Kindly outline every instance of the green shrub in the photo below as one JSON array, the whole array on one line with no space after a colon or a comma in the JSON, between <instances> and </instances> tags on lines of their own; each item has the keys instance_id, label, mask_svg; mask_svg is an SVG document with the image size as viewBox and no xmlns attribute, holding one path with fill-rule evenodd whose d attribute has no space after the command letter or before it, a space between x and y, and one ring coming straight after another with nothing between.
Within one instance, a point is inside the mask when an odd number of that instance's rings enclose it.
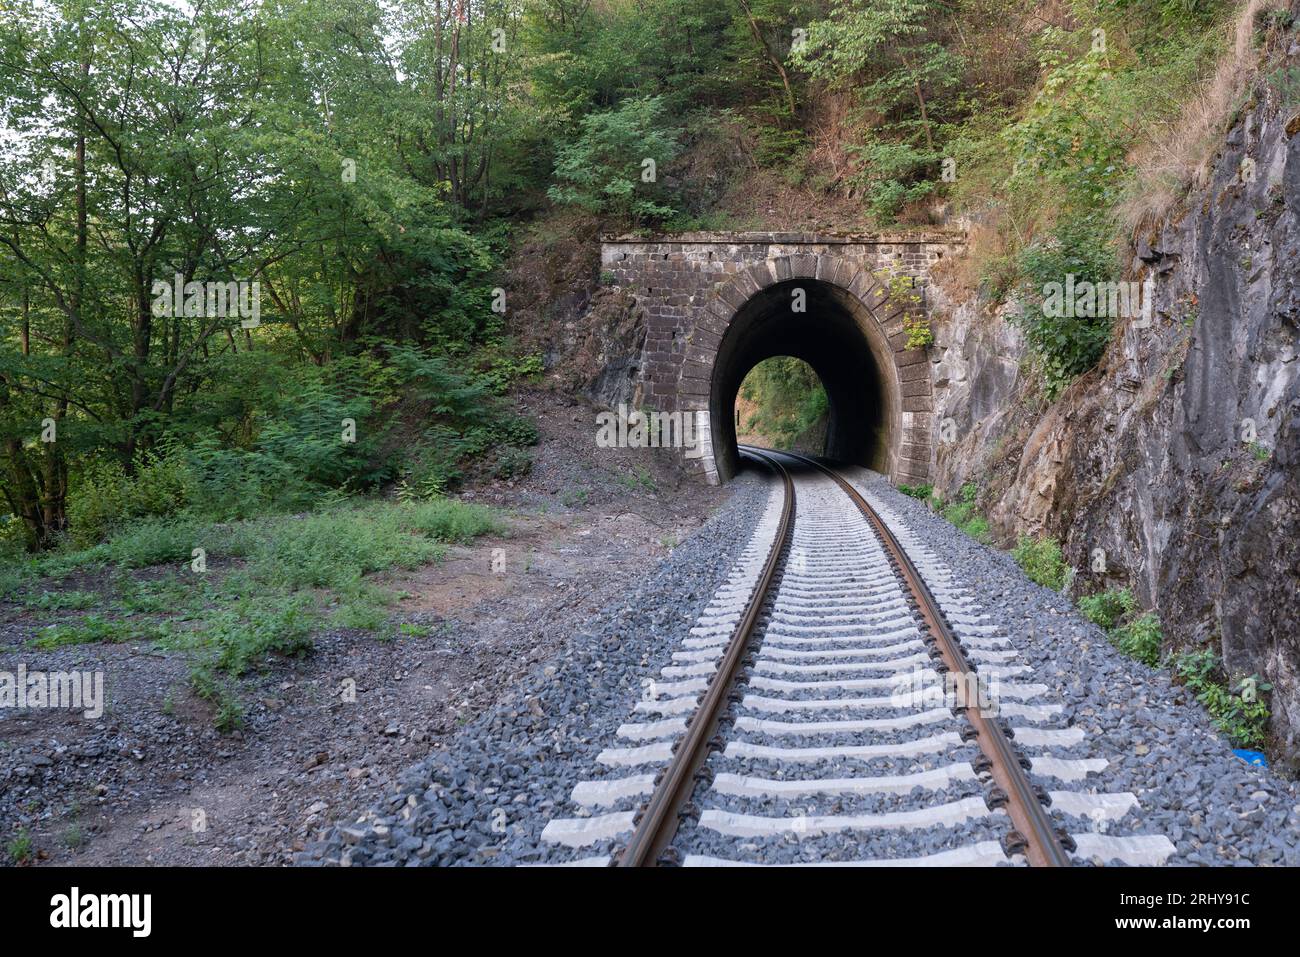
<instances>
[{"instance_id":1,"label":"green shrub","mask_svg":"<svg viewBox=\"0 0 1300 957\"><path fill-rule=\"evenodd\" d=\"M1216 726L1227 735L1235 746L1247 748L1261 748L1266 742L1270 712L1266 697L1273 687L1253 675L1236 683L1235 688L1230 685L1218 656L1211 648L1183 653L1174 658L1175 673L1207 710Z\"/></svg>"},{"instance_id":2,"label":"green shrub","mask_svg":"<svg viewBox=\"0 0 1300 957\"><path fill-rule=\"evenodd\" d=\"M1158 665L1161 655L1162 629L1158 616L1153 612L1148 612L1114 629L1111 635L1112 642L1121 652L1151 667Z\"/></svg>"},{"instance_id":3,"label":"green shrub","mask_svg":"<svg viewBox=\"0 0 1300 957\"><path fill-rule=\"evenodd\" d=\"M1093 367L1099 361L1110 338L1113 318L1105 315L1093 316L1067 314L1061 309L1049 309L1045 289L1050 283L1064 287L1070 274L1076 282L1112 282L1118 278L1118 267L1110 227L1094 217L1077 217L1058 224L1056 234L1047 240L1029 246L1018 256L1018 266L1023 279L1018 296L1021 310L1013 319L1024 331L1027 343L1041 364L1050 397L1054 396L1079 375Z\"/></svg>"},{"instance_id":4,"label":"green shrub","mask_svg":"<svg viewBox=\"0 0 1300 957\"><path fill-rule=\"evenodd\" d=\"M9 858L14 864L23 864L31 857L33 844L30 832L25 828L20 828L16 834L7 844L6 851Z\"/></svg>"},{"instance_id":5,"label":"green shrub","mask_svg":"<svg viewBox=\"0 0 1300 957\"><path fill-rule=\"evenodd\" d=\"M930 197L936 191L937 183L927 177L944 157L932 150L905 143L877 141L847 148L856 158L858 172L850 176L850 181L862 190L871 213L881 222L894 222L904 207Z\"/></svg>"},{"instance_id":6,"label":"green shrub","mask_svg":"<svg viewBox=\"0 0 1300 957\"><path fill-rule=\"evenodd\" d=\"M1012 552L1013 558L1031 580L1040 585L1058 591L1062 590L1066 583L1067 569L1062 557L1061 545L1052 538L1033 539L1027 536L1021 536Z\"/></svg>"},{"instance_id":7,"label":"green shrub","mask_svg":"<svg viewBox=\"0 0 1300 957\"><path fill-rule=\"evenodd\" d=\"M672 128L661 97L628 98L612 109L589 113L581 119L577 137L558 148L554 173L555 184L548 189L548 196L556 202L576 205L589 211L639 223L657 222L675 214L674 202L662 185L665 168L678 153L681 130ZM643 160L652 160L656 167L654 180L643 180Z\"/></svg>"},{"instance_id":8,"label":"green shrub","mask_svg":"<svg viewBox=\"0 0 1300 957\"><path fill-rule=\"evenodd\" d=\"M1108 590L1078 599L1077 606L1085 617L1108 632L1115 628L1123 618L1135 610L1136 601L1129 588L1116 591Z\"/></svg>"},{"instance_id":9,"label":"green shrub","mask_svg":"<svg viewBox=\"0 0 1300 957\"><path fill-rule=\"evenodd\" d=\"M133 474L128 475L119 462L106 459L93 460L74 473L68 501L68 517L71 540L81 546L92 545L105 539L111 531L139 518L172 515L184 509L195 494L195 478L182 451L169 446L154 454L143 454L137 457Z\"/></svg>"},{"instance_id":10,"label":"green shrub","mask_svg":"<svg viewBox=\"0 0 1300 957\"><path fill-rule=\"evenodd\" d=\"M325 587L347 584L363 574L398 567L411 568L440 557L444 551L437 543L403 530L403 510L384 504L360 508L346 508L336 512L264 521L262 532L252 553L252 573L259 581L282 588Z\"/></svg>"},{"instance_id":11,"label":"green shrub","mask_svg":"<svg viewBox=\"0 0 1300 957\"><path fill-rule=\"evenodd\" d=\"M308 598L280 598L268 596L239 602L233 607L214 610L205 615L203 627L187 636L189 641L205 649L206 659L211 667L235 677L241 676L259 661L272 653L294 656L306 655L313 647L311 633L320 622Z\"/></svg>"},{"instance_id":12,"label":"green shrub","mask_svg":"<svg viewBox=\"0 0 1300 957\"><path fill-rule=\"evenodd\" d=\"M214 722L216 729L223 732L234 731L243 725L243 706L236 691L231 687L229 682L216 674L210 663L199 663L192 666L190 674L190 686L196 695L214 704L216 711Z\"/></svg>"},{"instance_id":13,"label":"green shrub","mask_svg":"<svg viewBox=\"0 0 1300 957\"><path fill-rule=\"evenodd\" d=\"M991 539L988 520L977 510L978 486L974 483L965 483L959 491L960 500L945 505L940 497L931 494L930 500L944 518L974 540L987 544ZM928 489L926 485L919 489Z\"/></svg>"}]
</instances>

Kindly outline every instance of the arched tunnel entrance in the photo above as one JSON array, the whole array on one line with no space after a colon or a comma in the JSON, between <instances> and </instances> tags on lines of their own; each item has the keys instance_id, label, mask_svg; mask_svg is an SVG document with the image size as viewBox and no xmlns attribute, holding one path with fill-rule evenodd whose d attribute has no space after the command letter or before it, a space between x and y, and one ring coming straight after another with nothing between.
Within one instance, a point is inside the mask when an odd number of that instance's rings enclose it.
<instances>
[{"instance_id":1,"label":"arched tunnel entrance","mask_svg":"<svg viewBox=\"0 0 1300 957\"><path fill-rule=\"evenodd\" d=\"M749 371L761 361L776 356L790 356L803 360L815 371L827 393L829 410L824 455L838 461L861 464L888 475L892 474L900 416L899 392L892 349L873 316L857 298L833 284L809 278L796 278L760 289L736 311L720 343L713 366L709 402L713 447L719 479L724 482L735 476L739 464L734 410L739 389Z\"/></svg>"}]
</instances>

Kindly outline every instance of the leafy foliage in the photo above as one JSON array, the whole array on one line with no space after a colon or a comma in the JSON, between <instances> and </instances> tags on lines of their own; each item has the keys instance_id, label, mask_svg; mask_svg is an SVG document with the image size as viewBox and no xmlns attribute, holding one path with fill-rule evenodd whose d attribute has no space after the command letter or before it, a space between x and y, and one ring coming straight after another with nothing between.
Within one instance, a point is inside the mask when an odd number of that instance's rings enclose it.
<instances>
[{"instance_id":1,"label":"leafy foliage","mask_svg":"<svg viewBox=\"0 0 1300 957\"><path fill-rule=\"evenodd\" d=\"M1237 747L1260 748L1266 743L1270 712L1266 696L1273 686L1253 675L1234 683L1229 682L1219 657L1212 648L1181 653L1174 660L1175 672L1210 714L1215 724Z\"/></svg>"},{"instance_id":2,"label":"leafy foliage","mask_svg":"<svg viewBox=\"0 0 1300 957\"><path fill-rule=\"evenodd\" d=\"M1063 561L1060 543L1049 537L1035 539L1028 536L1021 536L1012 552L1012 556L1028 577L1037 584L1058 591L1064 589L1067 579L1067 567Z\"/></svg>"},{"instance_id":3,"label":"leafy foliage","mask_svg":"<svg viewBox=\"0 0 1300 957\"><path fill-rule=\"evenodd\" d=\"M1045 288L1049 283L1065 284L1067 276L1073 275L1076 282L1108 282L1116 280L1118 271L1114 249L1110 244L1106 230L1099 228L1095 219L1083 217L1061 223L1054 237L1028 247L1020 254L1018 265L1023 279L1019 296L1022 310L1013 319L1025 332L1029 346L1041 361L1050 396L1054 395L1076 377L1094 366L1099 360L1110 337L1112 318L1105 316L1052 315L1053 310L1044 308Z\"/></svg>"},{"instance_id":4,"label":"leafy foliage","mask_svg":"<svg viewBox=\"0 0 1300 957\"><path fill-rule=\"evenodd\" d=\"M1136 600L1129 588L1116 591L1108 590L1093 595L1081 597L1076 604L1086 618L1108 632L1115 628L1123 618L1132 613L1136 607Z\"/></svg>"},{"instance_id":5,"label":"leafy foliage","mask_svg":"<svg viewBox=\"0 0 1300 957\"><path fill-rule=\"evenodd\" d=\"M627 99L611 110L590 113L581 120L577 139L559 149L555 169L556 184L547 191L552 199L630 222L642 224L665 219L675 212L672 201L659 181L659 170L677 156L680 130L668 128L663 99L656 97Z\"/></svg>"},{"instance_id":6,"label":"leafy foliage","mask_svg":"<svg viewBox=\"0 0 1300 957\"><path fill-rule=\"evenodd\" d=\"M988 520L978 511L977 504L979 493L979 486L972 482L968 482L961 487L958 501L945 505L936 498L935 501L943 517L973 539L982 543L988 543L991 539Z\"/></svg>"},{"instance_id":7,"label":"leafy foliage","mask_svg":"<svg viewBox=\"0 0 1300 957\"><path fill-rule=\"evenodd\" d=\"M1163 633L1158 616L1152 611L1131 620L1112 631L1112 640L1119 651L1153 668L1160 662Z\"/></svg>"}]
</instances>

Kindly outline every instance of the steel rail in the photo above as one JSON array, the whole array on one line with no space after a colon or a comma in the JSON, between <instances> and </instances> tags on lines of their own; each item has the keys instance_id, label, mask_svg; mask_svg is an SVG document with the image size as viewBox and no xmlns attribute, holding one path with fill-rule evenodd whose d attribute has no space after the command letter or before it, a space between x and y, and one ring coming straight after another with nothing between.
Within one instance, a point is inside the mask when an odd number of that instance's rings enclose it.
<instances>
[{"instance_id":1,"label":"steel rail","mask_svg":"<svg viewBox=\"0 0 1300 957\"><path fill-rule=\"evenodd\" d=\"M673 758L656 785L623 852L615 863L620 867L657 867L679 826L681 810L689 801L696 784L696 776L707 758L731 689L738 675L766 598L778 577L778 567L792 528L795 505L795 488L788 471L773 457L759 450L746 453L770 466L783 481L784 499L779 525L765 564L740 620L733 632L722 660L690 720L685 734L676 747Z\"/></svg>"},{"instance_id":2,"label":"steel rail","mask_svg":"<svg viewBox=\"0 0 1300 957\"><path fill-rule=\"evenodd\" d=\"M1071 866L1071 861L1041 801L1027 777L1016 753L999 723L986 715L976 693L972 701L972 676L977 674L922 576L893 533L855 487L834 470L811 458L793 453L780 453L812 465L834 480L868 520L896 564L929 630L936 640L939 652L950 673L956 675L956 710L963 714L974 728L979 746L986 757L995 783L1006 798L1006 809L1015 830L1010 837L1008 851L1022 850L1030 866Z\"/></svg>"}]
</instances>

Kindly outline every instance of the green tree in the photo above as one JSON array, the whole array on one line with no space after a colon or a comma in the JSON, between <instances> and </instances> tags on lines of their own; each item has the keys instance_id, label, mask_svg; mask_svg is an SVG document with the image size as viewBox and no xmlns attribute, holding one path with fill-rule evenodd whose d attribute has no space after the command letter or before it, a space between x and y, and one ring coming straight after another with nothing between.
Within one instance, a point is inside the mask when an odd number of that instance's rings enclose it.
<instances>
[{"instance_id":1,"label":"green tree","mask_svg":"<svg viewBox=\"0 0 1300 957\"><path fill-rule=\"evenodd\" d=\"M857 150L863 172L857 179L867 189L873 209L882 216L893 216L904 203L922 198L934 189L933 177L942 157L941 124L952 119L953 92L961 81L964 61L948 44L948 34L952 29L952 7L937 0L875 0L866 4L850 0L834 0L829 17L810 24L807 42L793 52L794 59L814 77L834 87L853 88L859 105L869 114L880 117Z\"/></svg>"},{"instance_id":2,"label":"green tree","mask_svg":"<svg viewBox=\"0 0 1300 957\"><path fill-rule=\"evenodd\" d=\"M547 192L557 202L573 204L588 210L639 224L664 219L674 212L673 202L662 182L662 169L678 155L680 130L668 127L663 101L656 97L629 99L613 109L589 114L580 122L580 132L574 142L559 148L555 170L556 183Z\"/></svg>"}]
</instances>

